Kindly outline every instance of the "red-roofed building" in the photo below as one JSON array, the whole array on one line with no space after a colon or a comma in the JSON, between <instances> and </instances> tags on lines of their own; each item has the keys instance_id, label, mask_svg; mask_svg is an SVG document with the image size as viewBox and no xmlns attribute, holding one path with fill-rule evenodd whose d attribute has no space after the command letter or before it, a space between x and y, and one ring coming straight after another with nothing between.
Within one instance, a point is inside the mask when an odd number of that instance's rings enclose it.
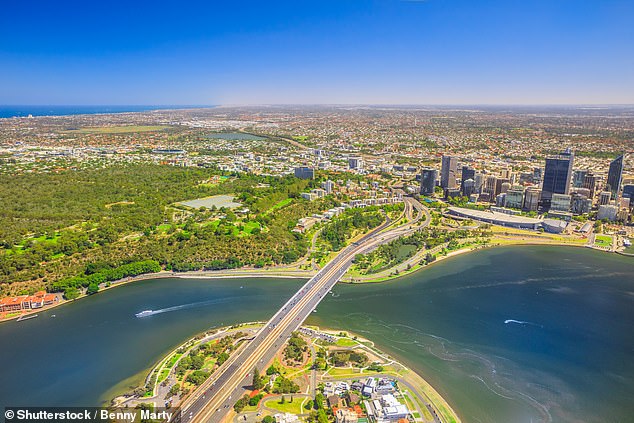
<instances>
[{"instance_id":1,"label":"red-roofed building","mask_svg":"<svg viewBox=\"0 0 634 423\"><path fill-rule=\"evenodd\" d=\"M31 309L34 309L43 307L43 296L38 296L35 295L27 297L27 300Z\"/></svg>"},{"instance_id":2,"label":"red-roofed building","mask_svg":"<svg viewBox=\"0 0 634 423\"><path fill-rule=\"evenodd\" d=\"M20 297L8 297L1 300L0 305L1 306L0 311L8 312L13 311L18 311L22 310L22 298Z\"/></svg>"},{"instance_id":3,"label":"red-roofed building","mask_svg":"<svg viewBox=\"0 0 634 423\"><path fill-rule=\"evenodd\" d=\"M54 294L46 294L43 299L43 302L45 306L48 305L50 305L54 303L57 303L59 300L58 296Z\"/></svg>"}]
</instances>

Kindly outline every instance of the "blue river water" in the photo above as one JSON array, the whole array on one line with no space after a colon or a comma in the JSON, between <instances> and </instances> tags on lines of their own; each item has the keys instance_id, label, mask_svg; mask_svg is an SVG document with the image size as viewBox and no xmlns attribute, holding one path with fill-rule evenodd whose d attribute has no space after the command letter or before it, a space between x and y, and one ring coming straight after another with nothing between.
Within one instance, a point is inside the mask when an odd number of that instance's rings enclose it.
<instances>
[{"instance_id":1,"label":"blue river water","mask_svg":"<svg viewBox=\"0 0 634 423\"><path fill-rule=\"evenodd\" d=\"M580 248L542 247L507 247L490 249L451 258L409 276L385 284L338 285L311 316L308 323L357 332L376 342L377 346L422 374L448 401L465 422L633 422L634 411L634 259ZM170 349L207 328L247 321L267 319L304 281L294 279L197 279L163 278L132 283L40 314L37 319L0 324L0 405L94 405L141 382L148 369ZM141 320L133 315L148 308L159 312Z\"/></svg>"}]
</instances>

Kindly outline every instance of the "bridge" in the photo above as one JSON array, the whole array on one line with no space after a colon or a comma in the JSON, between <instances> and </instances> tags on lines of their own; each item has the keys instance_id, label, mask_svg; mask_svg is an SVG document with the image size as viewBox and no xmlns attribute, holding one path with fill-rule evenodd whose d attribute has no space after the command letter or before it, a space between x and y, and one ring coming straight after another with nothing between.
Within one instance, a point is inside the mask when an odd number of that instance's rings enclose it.
<instances>
[{"instance_id":1,"label":"bridge","mask_svg":"<svg viewBox=\"0 0 634 423\"><path fill-rule=\"evenodd\" d=\"M257 367L261 370L269 363L283 346L293 331L297 330L348 269L357 254L368 252L382 244L387 243L399 237L408 235L428 225L431 221L428 210L417 201L411 198L405 198L405 209L402 215L409 219L408 223L400 226L392 227L393 222L387 221L344 249L294 294L260 330L252 340L244 344L197 389L182 405L181 421L187 423L220 423L229 412L236 401L244 395L251 384L253 368ZM426 220L420 225L417 224L424 215Z\"/></svg>"}]
</instances>

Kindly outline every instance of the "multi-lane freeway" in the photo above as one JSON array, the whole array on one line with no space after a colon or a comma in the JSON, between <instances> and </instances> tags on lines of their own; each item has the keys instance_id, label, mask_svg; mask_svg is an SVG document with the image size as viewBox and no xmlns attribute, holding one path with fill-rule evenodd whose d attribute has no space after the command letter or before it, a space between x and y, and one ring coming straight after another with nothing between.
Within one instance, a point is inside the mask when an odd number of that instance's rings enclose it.
<instances>
[{"instance_id":1,"label":"multi-lane freeway","mask_svg":"<svg viewBox=\"0 0 634 423\"><path fill-rule=\"evenodd\" d=\"M269 363L283 346L293 331L297 330L305 320L348 269L355 255L371 250L398 237L407 235L429 224L430 219L427 209L414 199L406 198L404 215L410 218L407 224L391 228L392 222L388 220L344 249L293 295L269 321L261 329L253 339L239 349L190 396L182 406L181 420L186 423L219 422L224 418L238 399L244 394L251 383L253 370L256 366L261 370ZM423 215L427 217L422 224L418 224Z\"/></svg>"}]
</instances>

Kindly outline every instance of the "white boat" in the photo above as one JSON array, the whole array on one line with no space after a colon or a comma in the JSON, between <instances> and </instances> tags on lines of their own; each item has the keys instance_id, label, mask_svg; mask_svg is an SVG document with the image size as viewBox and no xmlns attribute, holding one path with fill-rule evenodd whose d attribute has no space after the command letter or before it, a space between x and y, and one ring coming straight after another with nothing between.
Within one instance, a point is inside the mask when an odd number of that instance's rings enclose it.
<instances>
[{"instance_id":1,"label":"white boat","mask_svg":"<svg viewBox=\"0 0 634 423\"><path fill-rule=\"evenodd\" d=\"M135 316L139 318L148 316L152 314L154 312L151 310L145 310L141 312L135 314Z\"/></svg>"}]
</instances>

